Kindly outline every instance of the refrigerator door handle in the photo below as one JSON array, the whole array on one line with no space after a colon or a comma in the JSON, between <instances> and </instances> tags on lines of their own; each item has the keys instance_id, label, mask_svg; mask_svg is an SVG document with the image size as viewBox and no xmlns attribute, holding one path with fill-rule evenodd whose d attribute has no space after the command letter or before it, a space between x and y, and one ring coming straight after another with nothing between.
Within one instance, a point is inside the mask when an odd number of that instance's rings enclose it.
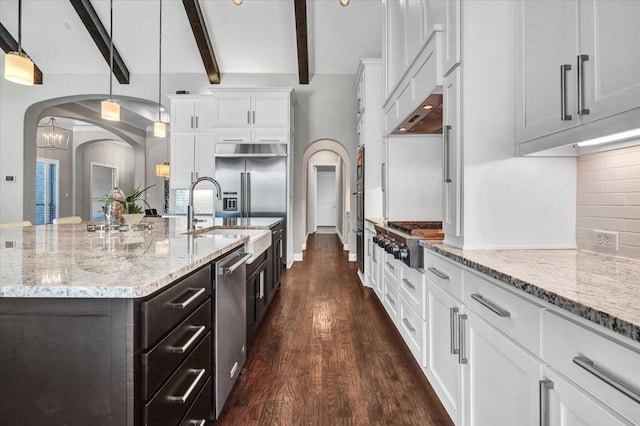
<instances>
[{"instance_id":1,"label":"refrigerator door handle","mask_svg":"<svg viewBox=\"0 0 640 426\"><path fill-rule=\"evenodd\" d=\"M251 173L247 171L246 185L247 211L247 217L251 217Z\"/></svg>"},{"instance_id":2,"label":"refrigerator door handle","mask_svg":"<svg viewBox=\"0 0 640 426\"><path fill-rule=\"evenodd\" d=\"M240 178L241 179L240 186L241 187L240 194L240 199L241 207L240 205L241 212L241 216L244 217L245 215L245 207L246 209L245 202L245 173L241 171Z\"/></svg>"}]
</instances>

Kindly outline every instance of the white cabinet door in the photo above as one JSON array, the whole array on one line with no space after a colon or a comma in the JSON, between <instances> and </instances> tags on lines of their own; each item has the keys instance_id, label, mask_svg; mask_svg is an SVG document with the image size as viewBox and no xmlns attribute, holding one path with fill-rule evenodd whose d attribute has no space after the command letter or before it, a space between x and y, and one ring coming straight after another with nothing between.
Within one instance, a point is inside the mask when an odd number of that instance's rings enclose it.
<instances>
[{"instance_id":1,"label":"white cabinet door","mask_svg":"<svg viewBox=\"0 0 640 426\"><path fill-rule=\"evenodd\" d=\"M195 148L196 155L194 160L195 166L196 178L205 176L212 177L214 176L214 169L215 139L213 134L205 133L196 135Z\"/></svg>"},{"instance_id":2,"label":"white cabinet door","mask_svg":"<svg viewBox=\"0 0 640 426\"><path fill-rule=\"evenodd\" d=\"M381 274L381 267L383 256L384 251L380 246L374 245L372 249L371 267L372 271L371 280L371 285L374 289L378 297L382 301L383 299L383 282Z\"/></svg>"},{"instance_id":3,"label":"white cabinet door","mask_svg":"<svg viewBox=\"0 0 640 426\"><path fill-rule=\"evenodd\" d=\"M630 425L631 423L624 421L599 402L595 400L583 390L563 378L546 366L544 373L547 382L541 394L543 404L541 413L545 418L545 422L539 423L551 426L594 426L605 425L609 426L622 425Z\"/></svg>"},{"instance_id":4,"label":"white cabinet door","mask_svg":"<svg viewBox=\"0 0 640 426\"><path fill-rule=\"evenodd\" d=\"M516 45L522 48L515 48L516 58L516 142L521 142L576 126L578 122L576 99L576 81L575 66L577 39L577 0L561 0L539 1L520 0L517 4L516 21ZM561 117L561 105L564 101L566 108L565 118ZM565 77L565 93L561 92L561 79ZM561 72L561 65L566 65L572 67Z\"/></svg>"},{"instance_id":5,"label":"white cabinet door","mask_svg":"<svg viewBox=\"0 0 640 426\"><path fill-rule=\"evenodd\" d=\"M208 96L199 98L194 102L195 120L194 127L196 130L207 131L214 129L217 123L217 102L213 96Z\"/></svg>"},{"instance_id":6,"label":"white cabinet door","mask_svg":"<svg viewBox=\"0 0 640 426\"><path fill-rule=\"evenodd\" d=\"M191 133L180 134L172 133L171 137L170 180L170 184L171 188L187 189L191 185L192 179L192 174L194 170L195 148L195 135Z\"/></svg>"},{"instance_id":7,"label":"white cabinet door","mask_svg":"<svg viewBox=\"0 0 640 426\"><path fill-rule=\"evenodd\" d=\"M190 131L194 129L195 122L194 111L194 99L187 98L183 99L171 99L171 131Z\"/></svg>"},{"instance_id":8,"label":"white cabinet door","mask_svg":"<svg viewBox=\"0 0 640 426\"><path fill-rule=\"evenodd\" d=\"M442 403L455 424L462 425L463 403L463 386L462 367L459 363L458 355L459 345L457 319L462 309L461 303L434 284L429 282L427 286L427 335L428 343L426 347L429 354L427 358L428 365L427 374Z\"/></svg>"},{"instance_id":9,"label":"white cabinet door","mask_svg":"<svg viewBox=\"0 0 640 426\"><path fill-rule=\"evenodd\" d=\"M289 99L289 94L275 93L256 93L252 94L251 109L251 125L254 127L286 127L290 126L289 113L290 104Z\"/></svg>"},{"instance_id":10,"label":"white cabinet door","mask_svg":"<svg viewBox=\"0 0 640 426\"><path fill-rule=\"evenodd\" d=\"M443 146L443 187L442 192L443 212L443 229L447 240L462 237L462 202L461 198L462 192L462 137L460 117L460 90L461 68L457 68L445 78L443 86Z\"/></svg>"},{"instance_id":11,"label":"white cabinet door","mask_svg":"<svg viewBox=\"0 0 640 426\"><path fill-rule=\"evenodd\" d=\"M217 104L214 96L206 96L190 97L185 94L186 98L175 98L171 99L171 125L172 131L177 131L212 130L216 125L216 116Z\"/></svg>"},{"instance_id":12,"label":"white cabinet door","mask_svg":"<svg viewBox=\"0 0 640 426\"><path fill-rule=\"evenodd\" d=\"M539 380L542 375L542 363L501 333L478 315L468 309L465 314L468 318L461 317L461 328L466 336L461 340L465 341L460 350L462 354L468 361L468 369L465 373L466 402L465 407L465 424L471 425L514 426L539 426Z\"/></svg>"},{"instance_id":13,"label":"white cabinet door","mask_svg":"<svg viewBox=\"0 0 640 426\"><path fill-rule=\"evenodd\" d=\"M426 21L427 3L425 0L406 0L405 19L405 23L407 61L409 65L417 56L426 39L423 34L423 30Z\"/></svg>"},{"instance_id":14,"label":"white cabinet door","mask_svg":"<svg viewBox=\"0 0 640 426\"><path fill-rule=\"evenodd\" d=\"M579 54L588 56L588 60L583 62L583 84L584 96L583 107L589 110L588 114L581 115L582 122L591 121L640 107L640 51L638 44L640 33L638 26L640 19L640 1L610 0L604 1L580 0L580 41ZM577 55L574 55L574 65L577 69Z\"/></svg>"},{"instance_id":15,"label":"white cabinet door","mask_svg":"<svg viewBox=\"0 0 640 426\"><path fill-rule=\"evenodd\" d=\"M219 127L248 127L251 122L251 116L250 112L251 108L251 97L249 93L216 93L215 95L217 99L217 121Z\"/></svg>"},{"instance_id":16,"label":"white cabinet door","mask_svg":"<svg viewBox=\"0 0 640 426\"><path fill-rule=\"evenodd\" d=\"M461 0L448 0L446 3L444 31L443 56L443 74L446 75L456 66L460 63L461 41Z\"/></svg>"}]
</instances>

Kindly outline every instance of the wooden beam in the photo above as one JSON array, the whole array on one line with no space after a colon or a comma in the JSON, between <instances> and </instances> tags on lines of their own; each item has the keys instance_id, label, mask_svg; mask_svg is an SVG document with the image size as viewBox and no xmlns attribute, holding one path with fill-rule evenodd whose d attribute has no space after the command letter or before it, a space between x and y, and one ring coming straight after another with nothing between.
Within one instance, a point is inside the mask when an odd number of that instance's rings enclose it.
<instances>
[{"instance_id":1,"label":"wooden beam","mask_svg":"<svg viewBox=\"0 0 640 426\"><path fill-rule=\"evenodd\" d=\"M0 23L0 47L5 53L14 52L18 50L18 45L17 41L13 38L6 28ZM41 85L43 82L43 76L42 72L39 68L34 61L34 84ZM23 49L23 53L26 55L27 54Z\"/></svg>"},{"instance_id":2,"label":"wooden beam","mask_svg":"<svg viewBox=\"0 0 640 426\"><path fill-rule=\"evenodd\" d=\"M296 28L297 53L298 57L299 83L302 84L309 84L309 67L308 50L307 23L306 0L294 0Z\"/></svg>"},{"instance_id":3,"label":"wooden beam","mask_svg":"<svg viewBox=\"0 0 640 426\"><path fill-rule=\"evenodd\" d=\"M220 84L220 73L218 65L205 22L198 0L183 0L183 4L196 42L209 80L210 84Z\"/></svg>"},{"instance_id":4,"label":"wooden beam","mask_svg":"<svg viewBox=\"0 0 640 426\"><path fill-rule=\"evenodd\" d=\"M110 37L109 33L103 25L91 3L90 0L69 0L72 5L85 26L108 65L110 65ZM130 84L130 73L121 55L114 45L113 56L113 73L120 84Z\"/></svg>"}]
</instances>

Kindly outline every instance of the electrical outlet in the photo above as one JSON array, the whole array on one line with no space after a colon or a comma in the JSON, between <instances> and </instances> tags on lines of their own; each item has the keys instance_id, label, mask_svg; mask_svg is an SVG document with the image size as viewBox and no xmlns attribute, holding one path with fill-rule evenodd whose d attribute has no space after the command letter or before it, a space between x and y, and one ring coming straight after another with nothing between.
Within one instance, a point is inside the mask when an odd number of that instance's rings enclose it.
<instances>
[{"instance_id":1,"label":"electrical outlet","mask_svg":"<svg viewBox=\"0 0 640 426\"><path fill-rule=\"evenodd\" d=\"M594 247L597 248L612 250L618 252L618 234L617 232L601 230L593 230L593 239Z\"/></svg>"}]
</instances>

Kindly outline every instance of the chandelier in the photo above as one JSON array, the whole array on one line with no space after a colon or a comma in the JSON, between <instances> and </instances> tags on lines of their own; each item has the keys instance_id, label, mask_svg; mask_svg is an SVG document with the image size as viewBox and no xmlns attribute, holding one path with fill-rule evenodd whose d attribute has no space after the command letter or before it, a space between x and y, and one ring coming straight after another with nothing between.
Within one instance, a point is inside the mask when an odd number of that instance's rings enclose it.
<instances>
[{"instance_id":1,"label":"chandelier","mask_svg":"<svg viewBox=\"0 0 640 426\"><path fill-rule=\"evenodd\" d=\"M70 134L70 131L61 127L56 124L55 118L51 117L48 122L37 127L37 148L50 149L59 149L66 150L68 146Z\"/></svg>"}]
</instances>

